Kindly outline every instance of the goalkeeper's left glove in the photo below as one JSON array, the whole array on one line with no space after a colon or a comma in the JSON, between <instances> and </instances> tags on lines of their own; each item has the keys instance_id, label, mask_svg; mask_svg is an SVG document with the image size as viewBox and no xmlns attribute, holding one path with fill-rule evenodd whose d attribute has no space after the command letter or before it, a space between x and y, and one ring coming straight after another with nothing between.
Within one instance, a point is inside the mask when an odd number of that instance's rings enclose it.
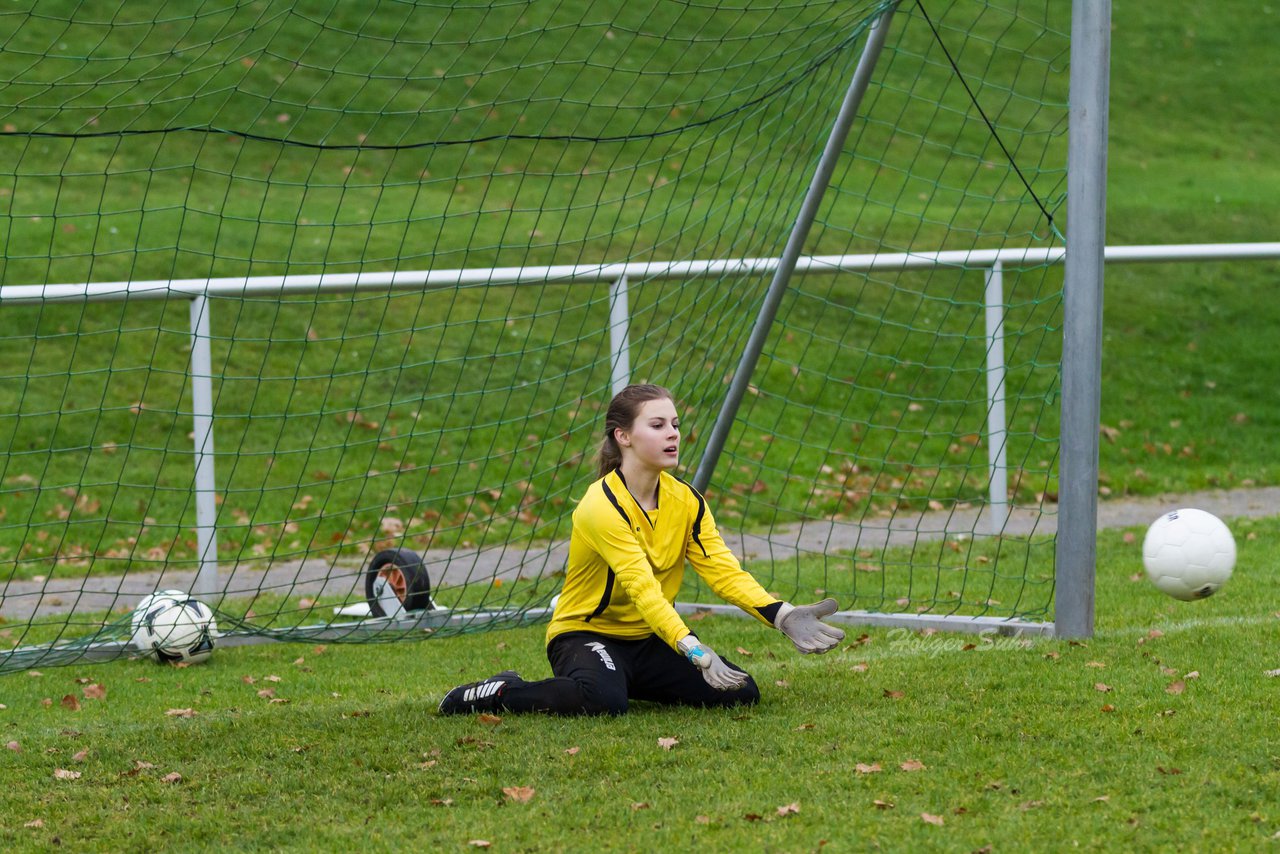
<instances>
[{"instance_id":1,"label":"goalkeeper's left glove","mask_svg":"<svg viewBox=\"0 0 1280 854\"><path fill-rule=\"evenodd\" d=\"M748 677L746 673L732 668L708 646L700 642L696 636L688 634L678 642L677 648L700 672L704 679L711 687L722 691L735 690L746 684Z\"/></svg>"},{"instance_id":2,"label":"goalkeeper's left glove","mask_svg":"<svg viewBox=\"0 0 1280 854\"><path fill-rule=\"evenodd\" d=\"M830 616L838 610L837 601L830 597L815 604L802 606L796 606L783 602L774 620L774 626L786 635L801 653L824 653L830 651L844 639L845 633L841 629L822 623L819 618Z\"/></svg>"}]
</instances>

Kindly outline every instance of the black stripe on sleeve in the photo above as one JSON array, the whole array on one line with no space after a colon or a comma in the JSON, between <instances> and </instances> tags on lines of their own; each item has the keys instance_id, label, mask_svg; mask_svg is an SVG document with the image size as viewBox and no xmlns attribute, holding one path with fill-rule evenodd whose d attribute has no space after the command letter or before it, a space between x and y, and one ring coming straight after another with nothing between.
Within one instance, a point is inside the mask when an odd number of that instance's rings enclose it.
<instances>
[{"instance_id":1,"label":"black stripe on sleeve","mask_svg":"<svg viewBox=\"0 0 1280 854\"><path fill-rule=\"evenodd\" d=\"M615 574L612 568L607 568L606 582L602 596L597 606L590 615L586 618L586 622L590 622L594 617L598 616L606 610L609 605L615 580Z\"/></svg>"},{"instance_id":2,"label":"black stripe on sleeve","mask_svg":"<svg viewBox=\"0 0 1280 854\"><path fill-rule=\"evenodd\" d=\"M625 511L621 506L615 495L606 482L602 480L601 484L603 491L607 498L624 520L630 529L631 523L629 517Z\"/></svg>"},{"instance_id":3,"label":"black stripe on sleeve","mask_svg":"<svg viewBox=\"0 0 1280 854\"><path fill-rule=\"evenodd\" d=\"M701 550L704 556L709 556L700 538L701 530L701 525L706 512L705 498L691 485L676 476L676 480L688 487L697 500L698 507L692 529L692 538Z\"/></svg>"}]
</instances>

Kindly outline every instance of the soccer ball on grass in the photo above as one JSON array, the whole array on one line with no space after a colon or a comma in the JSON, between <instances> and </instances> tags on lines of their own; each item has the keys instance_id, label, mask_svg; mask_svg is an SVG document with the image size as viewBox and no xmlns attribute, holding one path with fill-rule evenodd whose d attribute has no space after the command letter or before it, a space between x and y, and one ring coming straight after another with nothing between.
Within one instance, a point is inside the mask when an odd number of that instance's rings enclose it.
<instances>
[{"instance_id":1,"label":"soccer ball on grass","mask_svg":"<svg viewBox=\"0 0 1280 854\"><path fill-rule=\"evenodd\" d=\"M1179 509L1162 515L1149 527L1143 543L1143 561L1147 576L1157 589L1176 599L1193 600L1206 598L1216 593L1231 576L1236 557L1235 542L1227 526L1214 515L1199 509Z\"/></svg>"},{"instance_id":2,"label":"soccer ball on grass","mask_svg":"<svg viewBox=\"0 0 1280 854\"><path fill-rule=\"evenodd\" d=\"M135 609L131 620L133 629L132 642L137 649L162 663L198 663L207 660L213 652L216 624L212 611L205 604L181 591L167 590L151 594L144 598Z\"/></svg>"}]
</instances>

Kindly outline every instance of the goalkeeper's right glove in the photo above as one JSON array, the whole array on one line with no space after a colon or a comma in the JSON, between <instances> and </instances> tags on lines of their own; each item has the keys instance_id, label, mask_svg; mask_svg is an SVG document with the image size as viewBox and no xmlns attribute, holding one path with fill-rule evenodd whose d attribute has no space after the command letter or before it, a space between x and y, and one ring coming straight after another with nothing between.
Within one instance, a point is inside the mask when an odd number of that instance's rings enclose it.
<instances>
[{"instance_id":1,"label":"goalkeeper's right glove","mask_svg":"<svg viewBox=\"0 0 1280 854\"><path fill-rule=\"evenodd\" d=\"M715 689L723 691L733 690L742 687L748 680L747 674L729 667L710 647L700 642L695 635L689 634L677 642L677 647L695 667L699 669L705 681Z\"/></svg>"},{"instance_id":2,"label":"goalkeeper's right glove","mask_svg":"<svg viewBox=\"0 0 1280 854\"><path fill-rule=\"evenodd\" d=\"M838 610L836 599L828 598L812 605L794 606L789 603L783 603L774 619L774 626L786 635L801 653L825 653L834 648L843 640L845 633L839 628L821 622L821 618L830 616Z\"/></svg>"}]
</instances>

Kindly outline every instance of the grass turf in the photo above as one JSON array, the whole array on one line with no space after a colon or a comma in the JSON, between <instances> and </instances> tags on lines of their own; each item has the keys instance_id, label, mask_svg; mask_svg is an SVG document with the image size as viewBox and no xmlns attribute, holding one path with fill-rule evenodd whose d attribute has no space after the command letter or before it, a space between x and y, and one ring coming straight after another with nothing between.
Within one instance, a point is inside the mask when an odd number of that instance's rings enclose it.
<instances>
[{"instance_id":1,"label":"grass turf","mask_svg":"<svg viewBox=\"0 0 1280 854\"><path fill-rule=\"evenodd\" d=\"M843 647L824 657L800 657L778 633L746 620L709 617L697 623L699 635L754 674L765 696L758 707L720 712L638 705L619 719L437 717L433 707L447 688L512 666L533 679L547 674L540 627L435 642L369 646L274 645L219 649L208 664L180 669L132 660L11 675L1 681L0 766L8 783L0 793L0 841L12 851L43 847L54 841L95 849L141 848L326 850L342 847L465 849L472 840L487 840L495 850L625 850L698 846L713 850L852 850L1120 848L1206 850L1259 845L1279 831L1280 760L1267 741L1276 623L1268 565L1280 521L1236 521L1240 558L1236 576L1218 597L1195 603L1176 603L1137 578L1141 531L1109 531L1100 542L1097 636L1085 642L970 637L851 627Z\"/></svg>"}]
</instances>

